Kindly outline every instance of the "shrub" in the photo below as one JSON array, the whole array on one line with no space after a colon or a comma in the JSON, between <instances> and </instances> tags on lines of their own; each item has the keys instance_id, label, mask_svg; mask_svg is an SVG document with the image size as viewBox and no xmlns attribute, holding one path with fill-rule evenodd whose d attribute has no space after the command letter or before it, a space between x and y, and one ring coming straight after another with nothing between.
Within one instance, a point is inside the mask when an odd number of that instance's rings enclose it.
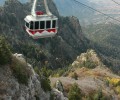
<instances>
[{"instance_id":1,"label":"shrub","mask_svg":"<svg viewBox=\"0 0 120 100\"><path fill-rule=\"evenodd\" d=\"M8 64L11 60L11 53L8 45L6 41L5 42L5 37L4 39L1 35L0 38L0 65Z\"/></svg>"},{"instance_id":2,"label":"shrub","mask_svg":"<svg viewBox=\"0 0 120 100\"><path fill-rule=\"evenodd\" d=\"M54 100L55 95L52 93L50 93L50 100Z\"/></svg>"},{"instance_id":3,"label":"shrub","mask_svg":"<svg viewBox=\"0 0 120 100\"><path fill-rule=\"evenodd\" d=\"M41 81L41 86L42 88L45 92L50 91L51 91L50 80L47 78L42 78Z\"/></svg>"},{"instance_id":4,"label":"shrub","mask_svg":"<svg viewBox=\"0 0 120 100\"><path fill-rule=\"evenodd\" d=\"M37 95L33 96L35 97L35 100L40 100L40 99Z\"/></svg>"},{"instance_id":5,"label":"shrub","mask_svg":"<svg viewBox=\"0 0 120 100\"><path fill-rule=\"evenodd\" d=\"M86 61L82 64L86 67L91 69L96 67L96 66L95 62L91 61L92 60L88 60Z\"/></svg>"},{"instance_id":6,"label":"shrub","mask_svg":"<svg viewBox=\"0 0 120 100\"><path fill-rule=\"evenodd\" d=\"M34 66L34 70L39 76L40 74L40 69L36 66L35 68Z\"/></svg>"},{"instance_id":7,"label":"shrub","mask_svg":"<svg viewBox=\"0 0 120 100\"><path fill-rule=\"evenodd\" d=\"M94 100L101 100L101 99L103 96L102 90L100 88L98 91L94 96Z\"/></svg>"},{"instance_id":8,"label":"shrub","mask_svg":"<svg viewBox=\"0 0 120 100\"><path fill-rule=\"evenodd\" d=\"M75 79L76 80L78 80L78 76L77 73L74 72L71 77Z\"/></svg>"},{"instance_id":9,"label":"shrub","mask_svg":"<svg viewBox=\"0 0 120 100\"><path fill-rule=\"evenodd\" d=\"M35 71L39 76L41 80L40 79L41 83L41 86L42 88L45 92L50 91L51 91L50 81L49 78L51 71L52 70L50 70L45 67L44 67L40 69L37 67L34 68Z\"/></svg>"},{"instance_id":10,"label":"shrub","mask_svg":"<svg viewBox=\"0 0 120 100\"><path fill-rule=\"evenodd\" d=\"M97 91L92 92L84 98L86 99L84 100L111 100L111 97L104 94L103 93L101 88Z\"/></svg>"},{"instance_id":11,"label":"shrub","mask_svg":"<svg viewBox=\"0 0 120 100\"><path fill-rule=\"evenodd\" d=\"M120 86L117 86L115 89L118 94L120 94Z\"/></svg>"},{"instance_id":12,"label":"shrub","mask_svg":"<svg viewBox=\"0 0 120 100\"><path fill-rule=\"evenodd\" d=\"M120 86L120 79L118 78L109 78L108 76L107 81L108 79L109 83L116 87L119 86Z\"/></svg>"},{"instance_id":13,"label":"shrub","mask_svg":"<svg viewBox=\"0 0 120 100\"><path fill-rule=\"evenodd\" d=\"M70 67L65 67L67 68L60 68L56 70L54 70L53 69L52 74L49 74L53 77L56 77L67 76L68 74L69 69L68 68Z\"/></svg>"},{"instance_id":14,"label":"shrub","mask_svg":"<svg viewBox=\"0 0 120 100\"><path fill-rule=\"evenodd\" d=\"M68 94L68 96L69 100L82 100L81 93L80 89L76 83L72 85Z\"/></svg>"},{"instance_id":15,"label":"shrub","mask_svg":"<svg viewBox=\"0 0 120 100\"><path fill-rule=\"evenodd\" d=\"M27 64L24 62L18 60L17 58L13 57L12 60L11 64L11 68L15 77L16 77L19 83L27 85L28 83L28 81L30 74L29 70L27 68Z\"/></svg>"}]
</instances>

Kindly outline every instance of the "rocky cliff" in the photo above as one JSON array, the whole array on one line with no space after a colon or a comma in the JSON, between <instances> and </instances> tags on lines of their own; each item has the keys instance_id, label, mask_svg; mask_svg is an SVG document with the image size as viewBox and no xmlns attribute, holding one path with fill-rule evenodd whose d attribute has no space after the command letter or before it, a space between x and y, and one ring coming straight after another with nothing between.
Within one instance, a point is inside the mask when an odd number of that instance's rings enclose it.
<instances>
[{"instance_id":1,"label":"rocky cliff","mask_svg":"<svg viewBox=\"0 0 120 100\"><path fill-rule=\"evenodd\" d=\"M51 89L51 91L47 91L46 93L41 85L41 81L39 75L37 74L36 73L33 68L29 63L27 63L23 55L15 53L12 57L12 60L10 64L6 65L0 65L0 100L54 100L56 97L59 100L69 100L65 97L64 96L62 92L61 92L57 89ZM29 76L28 79L27 79L25 75L27 75ZM25 74L24 77L21 75ZM17 73L14 72L15 69ZM20 66L19 68L17 67Z\"/></svg>"},{"instance_id":2,"label":"rocky cliff","mask_svg":"<svg viewBox=\"0 0 120 100\"><path fill-rule=\"evenodd\" d=\"M29 64L27 64L27 63L23 57L22 54L14 54L13 57L14 61L12 61L12 63L16 61L14 60L17 60L17 63L24 63L25 65L24 67L28 68L27 69L26 73L31 73L28 75L30 75L28 80L28 84L27 85L23 84L20 84L16 78L15 78L11 69L11 65L0 66L0 100L39 100L36 98L39 98L41 100L49 100L50 96L50 94L49 93L45 93L41 87L41 86L38 75L34 72L33 67ZM16 67L15 65L12 66ZM21 77L20 75L19 77Z\"/></svg>"},{"instance_id":3,"label":"rocky cliff","mask_svg":"<svg viewBox=\"0 0 120 100\"><path fill-rule=\"evenodd\" d=\"M16 54L18 53L12 54L8 44L3 37L0 36L0 100L54 100L54 97L57 97L60 100L65 100L64 97L63 93L56 89L52 89L50 85L50 82L47 75L45 71L43 69L43 72L37 73L39 70L39 69L34 71L33 67L28 63L27 62L25 57L21 54ZM54 95L55 93L55 96Z\"/></svg>"}]
</instances>

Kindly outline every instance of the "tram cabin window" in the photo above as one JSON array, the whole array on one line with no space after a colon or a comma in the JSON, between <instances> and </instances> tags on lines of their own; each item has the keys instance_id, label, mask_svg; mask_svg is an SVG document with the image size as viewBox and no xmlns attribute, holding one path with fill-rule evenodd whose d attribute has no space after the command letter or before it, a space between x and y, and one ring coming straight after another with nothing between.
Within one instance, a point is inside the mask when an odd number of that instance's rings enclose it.
<instances>
[{"instance_id":1,"label":"tram cabin window","mask_svg":"<svg viewBox=\"0 0 120 100\"><path fill-rule=\"evenodd\" d=\"M52 28L56 28L56 20L53 20L52 24Z\"/></svg>"},{"instance_id":2,"label":"tram cabin window","mask_svg":"<svg viewBox=\"0 0 120 100\"><path fill-rule=\"evenodd\" d=\"M35 29L39 29L39 21L36 21L35 24Z\"/></svg>"},{"instance_id":3,"label":"tram cabin window","mask_svg":"<svg viewBox=\"0 0 120 100\"><path fill-rule=\"evenodd\" d=\"M26 27L30 28L29 27L29 24L30 23L26 22Z\"/></svg>"},{"instance_id":4,"label":"tram cabin window","mask_svg":"<svg viewBox=\"0 0 120 100\"><path fill-rule=\"evenodd\" d=\"M34 24L32 20L30 23L30 29L34 29Z\"/></svg>"},{"instance_id":5,"label":"tram cabin window","mask_svg":"<svg viewBox=\"0 0 120 100\"><path fill-rule=\"evenodd\" d=\"M46 21L46 29L52 28L51 27L51 21Z\"/></svg>"},{"instance_id":6,"label":"tram cabin window","mask_svg":"<svg viewBox=\"0 0 120 100\"><path fill-rule=\"evenodd\" d=\"M40 21L40 29L45 29L45 21Z\"/></svg>"}]
</instances>

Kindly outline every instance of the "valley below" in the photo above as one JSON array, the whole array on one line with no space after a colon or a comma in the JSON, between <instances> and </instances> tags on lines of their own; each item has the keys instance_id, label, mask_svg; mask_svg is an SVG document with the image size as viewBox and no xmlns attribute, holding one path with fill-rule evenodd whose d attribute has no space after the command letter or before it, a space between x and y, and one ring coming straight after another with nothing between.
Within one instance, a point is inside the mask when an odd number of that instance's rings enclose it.
<instances>
[{"instance_id":1,"label":"valley below","mask_svg":"<svg viewBox=\"0 0 120 100\"><path fill-rule=\"evenodd\" d=\"M24 28L24 19L26 15L30 14L30 10L32 6L32 1L22 0L5 0L5 4L3 0L0 3L2 5L0 8L0 99L7 100L119 100L120 98L120 41L120 29L119 22L117 21L102 15L83 6L75 3L74 0L47 0L50 10L54 15L58 17L58 32L56 36L51 38L38 39L34 40L25 32ZM120 7L113 2L109 0L104 1L102 0L77 0L104 13L119 20L119 13ZM39 0L40 8L45 14L44 4L42 0Z\"/></svg>"}]
</instances>

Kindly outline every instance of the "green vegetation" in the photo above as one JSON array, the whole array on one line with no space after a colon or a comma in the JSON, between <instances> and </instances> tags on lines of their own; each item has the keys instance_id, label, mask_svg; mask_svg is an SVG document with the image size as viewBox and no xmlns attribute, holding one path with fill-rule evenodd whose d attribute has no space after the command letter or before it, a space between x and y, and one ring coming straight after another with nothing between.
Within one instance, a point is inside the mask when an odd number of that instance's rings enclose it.
<instances>
[{"instance_id":1,"label":"green vegetation","mask_svg":"<svg viewBox=\"0 0 120 100\"><path fill-rule=\"evenodd\" d=\"M82 100L81 90L80 89L76 83L72 85L69 91L68 96L69 100Z\"/></svg>"},{"instance_id":2,"label":"green vegetation","mask_svg":"<svg viewBox=\"0 0 120 100\"><path fill-rule=\"evenodd\" d=\"M34 98L35 96L35 100L40 100L40 98L39 97L35 95Z\"/></svg>"},{"instance_id":3,"label":"green vegetation","mask_svg":"<svg viewBox=\"0 0 120 100\"><path fill-rule=\"evenodd\" d=\"M55 95L52 93L50 93L50 100L54 100Z\"/></svg>"},{"instance_id":4,"label":"green vegetation","mask_svg":"<svg viewBox=\"0 0 120 100\"><path fill-rule=\"evenodd\" d=\"M63 68L59 68L55 70L52 71L51 76L54 77L67 76L68 72L70 67L65 67Z\"/></svg>"},{"instance_id":5,"label":"green vegetation","mask_svg":"<svg viewBox=\"0 0 120 100\"><path fill-rule=\"evenodd\" d=\"M102 89L99 89L98 91L91 93L90 94L85 96L86 97L82 97L86 100L110 100L112 98L109 96L107 96L103 94Z\"/></svg>"},{"instance_id":6,"label":"green vegetation","mask_svg":"<svg viewBox=\"0 0 120 100\"><path fill-rule=\"evenodd\" d=\"M12 54L9 48L10 48L4 37L0 36L0 65L8 64L9 63L13 72L14 76L17 78L18 82L23 84L27 85L29 77L29 70L27 68L27 64L24 62L18 60L17 58L13 57L12 58Z\"/></svg>"},{"instance_id":7,"label":"green vegetation","mask_svg":"<svg viewBox=\"0 0 120 100\"><path fill-rule=\"evenodd\" d=\"M91 69L92 69L100 65L102 65L102 61L101 63L100 59L94 50L90 49L88 49L86 53L82 53L78 58L77 56L76 62L75 60L72 66L77 67L81 67L79 68L84 67Z\"/></svg>"},{"instance_id":8,"label":"green vegetation","mask_svg":"<svg viewBox=\"0 0 120 100\"><path fill-rule=\"evenodd\" d=\"M44 77L45 78L41 78L40 82L41 80L41 86L42 88L45 92L50 91L51 91L50 80L48 78Z\"/></svg>"},{"instance_id":9,"label":"green vegetation","mask_svg":"<svg viewBox=\"0 0 120 100\"><path fill-rule=\"evenodd\" d=\"M0 65L2 65L10 63L11 59L11 52L9 48L9 46L4 37L0 36Z\"/></svg>"},{"instance_id":10,"label":"green vegetation","mask_svg":"<svg viewBox=\"0 0 120 100\"><path fill-rule=\"evenodd\" d=\"M109 77L106 79L109 83L110 84L112 85L114 89L117 94L120 94L120 79L118 78L109 78Z\"/></svg>"},{"instance_id":11,"label":"green vegetation","mask_svg":"<svg viewBox=\"0 0 120 100\"><path fill-rule=\"evenodd\" d=\"M51 71L52 70L50 70L45 67L44 67L40 69L37 67L34 68L34 69L36 73L40 76L40 80L42 89L46 92L49 91L51 91L50 81L49 78Z\"/></svg>"},{"instance_id":12,"label":"green vegetation","mask_svg":"<svg viewBox=\"0 0 120 100\"><path fill-rule=\"evenodd\" d=\"M14 47L14 53L15 51L19 52L23 52L21 53L27 57L27 62L28 62L34 66L39 66L37 65L41 66L39 65L44 66L45 65L45 61L47 61L47 59L48 59L46 55L48 55L46 50L45 49L35 45L37 43L33 43L29 44L28 42L28 44L24 42L20 42L22 41L18 42L19 45Z\"/></svg>"},{"instance_id":13,"label":"green vegetation","mask_svg":"<svg viewBox=\"0 0 120 100\"><path fill-rule=\"evenodd\" d=\"M96 66L95 62L91 61L92 60L88 60L83 62L83 66L84 66L91 69L95 68Z\"/></svg>"},{"instance_id":14,"label":"green vegetation","mask_svg":"<svg viewBox=\"0 0 120 100\"><path fill-rule=\"evenodd\" d=\"M120 93L120 85L116 87L115 90L119 95Z\"/></svg>"},{"instance_id":15,"label":"green vegetation","mask_svg":"<svg viewBox=\"0 0 120 100\"><path fill-rule=\"evenodd\" d=\"M89 58L90 59L88 59L85 61L81 62L79 66L81 67L85 67L91 69L95 68L97 66L96 62L95 62Z\"/></svg>"},{"instance_id":16,"label":"green vegetation","mask_svg":"<svg viewBox=\"0 0 120 100\"><path fill-rule=\"evenodd\" d=\"M102 89L99 89L95 95L94 94L93 100L110 100L110 97L108 97L104 95L103 94Z\"/></svg>"},{"instance_id":17,"label":"green vegetation","mask_svg":"<svg viewBox=\"0 0 120 100\"><path fill-rule=\"evenodd\" d=\"M94 96L94 100L103 100L102 97L103 97L102 90L100 88L98 91Z\"/></svg>"},{"instance_id":18,"label":"green vegetation","mask_svg":"<svg viewBox=\"0 0 120 100\"><path fill-rule=\"evenodd\" d=\"M81 92L81 91L77 84L76 83L74 84L70 87L70 89L68 93L68 99L71 100L110 100L111 98L111 96L108 96L104 94L103 93L101 88L99 89L97 90L99 91L95 91L88 94L87 95ZM119 91L119 87L117 90Z\"/></svg>"},{"instance_id":19,"label":"green vegetation","mask_svg":"<svg viewBox=\"0 0 120 100\"><path fill-rule=\"evenodd\" d=\"M23 62L14 57L12 57L11 68L15 77L16 77L19 83L27 85L28 84L28 80L30 75L30 72L27 68L27 63L25 62Z\"/></svg>"}]
</instances>

